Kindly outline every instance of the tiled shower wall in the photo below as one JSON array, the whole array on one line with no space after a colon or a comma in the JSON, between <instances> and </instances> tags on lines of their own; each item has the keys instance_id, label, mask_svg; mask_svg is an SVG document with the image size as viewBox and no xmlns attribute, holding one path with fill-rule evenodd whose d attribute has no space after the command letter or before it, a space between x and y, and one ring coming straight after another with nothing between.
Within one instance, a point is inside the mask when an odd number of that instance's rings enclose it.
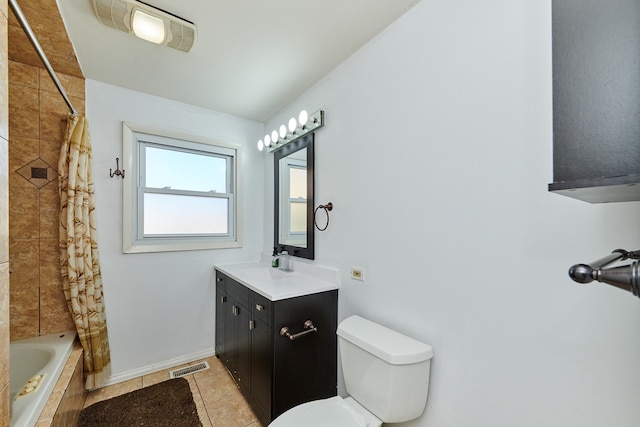
<instances>
[{"instance_id":1,"label":"tiled shower wall","mask_svg":"<svg viewBox=\"0 0 640 427\"><path fill-rule=\"evenodd\" d=\"M9 264L8 241L8 79L7 72L8 53L7 44L8 13L7 0L0 0L0 426L9 426L9 376L8 372L9 356L8 352L9 334Z\"/></svg>"},{"instance_id":2,"label":"tiled shower wall","mask_svg":"<svg viewBox=\"0 0 640 427\"><path fill-rule=\"evenodd\" d=\"M57 184L57 164L66 126L69 109L29 43L14 16L10 13L8 34L9 42L8 83L9 93L9 128L8 171L9 191L10 341L74 329L74 325L68 312L61 284L58 242L59 200ZM49 58L76 110L83 115L85 94L84 81L71 47L54 0L20 1L21 7ZM68 69L73 70L74 75L63 73Z\"/></svg>"},{"instance_id":3,"label":"tiled shower wall","mask_svg":"<svg viewBox=\"0 0 640 427\"><path fill-rule=\"evenodd\" d=\"M10 319L11 340L26 338L74 329L74 325L67 309L61 283L58 235L59 213L59 201L57 181L57 164L65 130L68 109L45 69L10 61L9 67L9 217L10 301ZM60 78L77 111L84 111L84 79L60 74Z\"/></svg>"}]
</instances>

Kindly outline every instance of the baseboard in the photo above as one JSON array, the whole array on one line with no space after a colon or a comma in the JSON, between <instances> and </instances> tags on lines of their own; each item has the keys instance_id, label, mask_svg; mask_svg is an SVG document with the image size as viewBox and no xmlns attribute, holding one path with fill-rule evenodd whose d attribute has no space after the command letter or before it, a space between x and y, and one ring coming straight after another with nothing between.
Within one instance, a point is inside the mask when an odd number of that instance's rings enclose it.
<instances>
[{"instance_id":1,"label":"baseboard","mask_svg":"<svg viewBox=\"0 0 640 427\"><path fill-rule=\"evenodd\" d=\"M115 384L135 378L156 372L203 359L215 355L215 348L211 348L203 351L182 356L160 363L137 369L132 370L116 375L109 377L105 382L102 387Z\"/></svg>"}]
</instances>

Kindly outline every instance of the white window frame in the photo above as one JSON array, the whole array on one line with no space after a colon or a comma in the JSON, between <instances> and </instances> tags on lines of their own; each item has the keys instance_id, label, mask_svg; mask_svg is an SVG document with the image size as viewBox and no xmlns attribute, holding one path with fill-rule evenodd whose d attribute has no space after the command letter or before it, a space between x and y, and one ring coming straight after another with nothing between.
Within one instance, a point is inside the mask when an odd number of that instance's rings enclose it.
<instances>
[{"instance_id":1,"label":"white window frame","mask_svg":"<svg viewBox=\"0 0 640 427\"><path fill-rule=\"evenodd\" d=\"M234 248L242 247L242 220L241 175L238 167L241 163L241 145L228 143L197 136L183 134L131 123L123 122L123 167L126 176L123 181L123 254L136 253ZM144 190L141 186L144 170L143 154L141 154L141 146L164 146L170 149L192 152L194 150L231 156L231 167L226 170L231 183L231 192L220 196L229 200L229 233L222 235L187 235L146 237L142 234L143 214L141 205L144 195Z\"/></svg>"}]
</instances>

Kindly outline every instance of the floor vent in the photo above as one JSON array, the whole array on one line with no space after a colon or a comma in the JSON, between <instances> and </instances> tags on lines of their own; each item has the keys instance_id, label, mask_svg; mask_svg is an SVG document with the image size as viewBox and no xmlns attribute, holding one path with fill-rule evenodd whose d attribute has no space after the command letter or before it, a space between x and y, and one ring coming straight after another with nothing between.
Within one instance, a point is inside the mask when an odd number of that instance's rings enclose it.
<instances>
[{"instance_id":1,"label":"floor vent","mask_svg":"<svg viewBox=\"0 0 640 427\"><path fill-rule=\"evenodd\" d=\"M174 370L170 371L169 375L171 379L181 377L192 374L209 369L210 367L206 361L197 364Z\"/></svg>"}]
</instances>

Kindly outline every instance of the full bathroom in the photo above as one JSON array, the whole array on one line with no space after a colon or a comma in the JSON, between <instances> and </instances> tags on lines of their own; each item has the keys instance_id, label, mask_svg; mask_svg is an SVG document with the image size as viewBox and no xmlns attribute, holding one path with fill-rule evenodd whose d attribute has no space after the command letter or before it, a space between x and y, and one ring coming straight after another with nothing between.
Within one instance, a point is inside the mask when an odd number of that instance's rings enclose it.
<instances>
[{"instance_id":1,"label":"full bathroom","mask_svg":"<svg viewBox=\"0 0 640 427\"><path fill-rule=\"evenodd\" d=\"M318 327L322 315L333 319L329 341L337 345L321 359L335 367L334 394L348 398L338 325L356 315L431 347L426 405L413 419L395 425L406 427L494 427L637 426L640 419L640 346L634 326L640 322L640 302L632 293L601 283L577 284L566 274L570 266L598 259L620 248L635 250L640 239L638 199L595 204L549 191L559 154L554 148L554 92L553 3L525 0L457 1L423 0L412 2L350 54L283 101L295 79L288 79L270 103L259 104L242 87L234 86L211 97L218 109L184 101L189 92L166 94L189 81L189 69L166 80L149 72L144 87L130 87L132 69L214 54L198 37L189 53L155 45L101 24L91 8L92 1L17 0L38 36L75 109L88 120L91 138L96 224L111 363L105 388L197 361L216 359L218 318L217 274L237 274L232 266L258 264L272 276L322 278L332 298L321 302L312 326L289 325L291 336ZM0 425L9 425L9 343L74 331L60 278L58 160L69 110L5 0L0 1L3 46L0 64L0 161ZM126 193L136 180L127 149L127 132L157 134L197 141L212 141L235 150L234 242L224 247L141 251L125 232L132 216ZM313 131L313 201L314 219L305 230L313 235L313 256L287 251L291 272L272 267L278 224L277 150L258 149L257 143L301 111L323 112L323 125ZM103 66L101 73L82 63L82 25L109 36L103 42L135 47L128 67ZM200 32L222 23L176 1L146 1L192 21ZM295 64L295 49L292 58L271 58L268 51L252 51L251 60L271 63L269 73L290 76L284 67ZM302 367L314 372L319 355L326 347L307 358ZM239 412L234 425L254 427ZM295 2L261 3L260 8L275 8ZM288 25L275 22L268 30L278 34ZM314 51L314 45L298 50L301 60ZM81 14L85 19L79 28L70 22ZM233 25L241 26L248 17L236 16ZM332 21L320 26L329 38ZM206 92L207 86L189 88L190 93ZM290 344L316 337L314 331ZM167 176L180 166L167 165ZM322 386L309 384L310 395Z\"/></svg>"}]
</instances>

